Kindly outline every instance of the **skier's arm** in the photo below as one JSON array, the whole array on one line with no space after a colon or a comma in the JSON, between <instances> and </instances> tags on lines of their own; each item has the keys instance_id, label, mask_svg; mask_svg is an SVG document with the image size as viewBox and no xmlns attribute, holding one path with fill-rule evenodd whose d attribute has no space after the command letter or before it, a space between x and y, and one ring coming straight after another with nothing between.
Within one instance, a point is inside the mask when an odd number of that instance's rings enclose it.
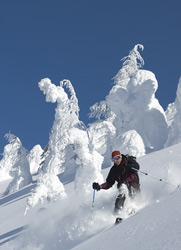
<instances>
[{"instance_id":1,"label":"skier's arm","mask_svg":"<svg viewBox=\"0 0 181 250\"><path fill-rule=\"evenodd\" d=\"M106 179L106 182L100 185L98 184L100 183L96 183L94 182L92 186L93 188L94 189L98 191L101 189L105 189L106 190L113 186L115 182L115 178L113 173L114 171L115 170L111 169Z\"/></svg>"},{"instance_id":2,"label":"skier's arm","mask_svg":"<svg viewBox=\"0 0 181 250\"><path fill-rule=\"evenodd\" d=\"M106 182L100 185L101 189L106 189L106 190L110 188L114 185L116 179L115 178L115 173L114 168L111 168L111 169L106 179Z\"/></svg>"},{"instance_id":3,"label":"skier's arm","mask_svg":"<svg viewBox=\"0 0 181 250\"><path fill-rule=\"evenodd\" d=\"M100 185L100 189L106 189L106 190L110 188L111 186L112 188L112 185L106 182Z\"/></svg>"}]
</instances>

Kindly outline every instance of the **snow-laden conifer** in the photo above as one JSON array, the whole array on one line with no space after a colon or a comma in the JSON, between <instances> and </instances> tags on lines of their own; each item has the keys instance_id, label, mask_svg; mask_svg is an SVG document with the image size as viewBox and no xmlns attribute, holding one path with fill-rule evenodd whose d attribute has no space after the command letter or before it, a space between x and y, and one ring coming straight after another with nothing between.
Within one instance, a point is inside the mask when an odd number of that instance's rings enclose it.
<instances>
[{"instance_id":1,"label":"snow-laden conifer","mask_svg":"<svg viewBox=\"0 0 181 250\"><path fill-rule=\"evenodd\" d=\"M78 101L73 87L70 81L66 80L60 82L60 86L55 85L47 78L39 81L39 86L46 96L46 101L54 103L57 102L57 106L55 112L55 119L50 133L49 142L43 154L43 164L39 179L37 183L37 188L32 193L27 202L27 208L35 206L39 201L42 202L47 199L52 200L61 199L66 197L65 191L63 185L59 180L57 176L66 172L71 173L70 168L72 167L77 168L77 162L80 166L76 176L76 189L78 187L86 192L86 190L90 190L90 186L95 179L100 179L100 173L103 157L98 153L89 149L89 139L86 131L82 126L82 124L79 120L79 110ZM68 93L64 90L67 89ZM81 177L84 176L85 180ZM70 163L72 159L73 163ZM48 193L47 190L51 190Z\"/></svg>"},{"instance_id":2,"label":"snow-laden conifer","mask_svg":"<svg viewBox=\"0 0 181 250\"><path fill-rule=\"evenodd\" d=\"M67 196L63 185L55 174L51 173L42 173L39 178L37 182L37 186L36 187L32 192L29 197L28 197L26 206L25 213L26 214L30 207L34 207L39 203L43 203L46 201L56 201L56 200L65 198Z\"/></svg>"},{"instance_id":3,"label":"snow-laden conifer","mask_svg":"<svg viewBox=\"0 0 181 250\"><path fill-rule=\"evenodd\" d=\"M77 170L75 178L75 191L82 196L86 197L88 193L88 196L91 192L92 194L92 184L94 181L101 182L103 181L103 177L101 173L101 167L103 162L103 158L100 153L98 153L95 149L90 147L90 143L87 132L79 129L75 128L71 130L70 137L70 141L74 146L74 152L76 153L78 161L76 162L79 164L79 168Z\"/></svg>"},{"instance_id":4,"label":"snow-laden conifer","mask_svg":"<svg viewBox=\"0 0 181 250\"><path fill-rule=\"evenodd\" d=\"M39 82L39 86L46 96L46 101L54 103L57 102L57 106L55 112L55 119L50 133L48 147L48 153L45 159L43 168L47 172L53 173L57 175L63 173L65 169L65 162L66 148L69 143L69 132L72 128L77 126L80 124L79 117L79 108L78 103L74 89L70 81L66 80L60 82L60 86L57 86L51 83L50 79L45 78ZM64 88L68 89L70 96L65 92Z\"/></svg>"},{"instance_id":5,"label":"snow-laden conifer","mask_svg":"<svg viewBox=\"0 0 181 250\"><path fill-rule=\"evenodd\" d=\"M126 132L121 134L114 140L113 149L114 150L115 150L119 149L123 154L127 154L132 155L138 157L143 156L145 153L145 147L142 139L140 135L134 130L130 130Z\"/></svg>"},{"instance_id":6,"label":"snow-laden conifer","mask_svg":"<svg viewBox=\"0 0 181 250\"><path fill-rule=\"evenodd\" d=\"M172 113L174 113L174 116L172 118L172 122L170 127L169 128L168 139L165 146L170 146L181 142L181 77L180 77L177 89L176 97L175 101L172 105Z\"/></svg>"},{"instance_id":7,"label":"snow-laden conifer","mask_svg":"<svg viewBox=\"0 0 181 250\"><path fill-rule=\"evenodd\" d=\"M112 141L113 143L116 133L116 129L112 123L109 119L105 120L99 120L91 124L90 123L88 129L87 127L87 132L89 137L90 143L90 148L97 151L99 153L104 156L104 167L108 167L112 164L111 159L111 155L113 148Z\"/></svg>"},{"instance_id":8,"label":"snow-laden conifer","mask_svg":"<svg viewBox=\"0 0 181 250\"><path fill-rule=\"evenodd\" d=\"M31 194L27 201L27 207L34 207L39 201L42 202L47 199L50 200L54 200L63 198L66 196L63 184L59 180L57 175L63 173L65 169L66 148L69 143L69 130L75 126L79 123L78 114L79 109L77 99L73 87L69 81L65 80L60 82L60 87L53 84L50 79L46 78L40 81L38 85L40 89L46 96L46 101L53 103L57 102L57 106L55 112L55 119L50 133L48 147L46 148L46 152L42 170L35 190ZM70 95L70 99L66 91L65 93L64 87L68 88ZM47 190L51 190L51 192L47 192Z\"/></svg>"},{"instance_id":9,"label":"snow-laden conifer","mask_svg":"<svg viewBox=\"0 0 181 250\"><path fill-rule=\"evenodd\" d=\"M0 162L0 181L6 180L11 178L10 171L13 166L14 160L14 159L17 155L17 151L16 149L20 143L18 138L17 138L13 135L9 133L10 134L6 134L5 136L7 139L9 143L4 147L3 156ZM14 141L14 143L10 143L13 141Z\"/></svg>"},{"instance_id":10,"label":"snow-laden conifer","mask_svg":"<svg viewBox=\"0 0 181 250\"><path fill-rule=\"evenodd\" d=\"M144 46L140 44L138 44L134 46L134 47L129 53L129 55L122 58L121 61L123 61L122 68L121 68L113 79L114 79L114 84L126 89L129 81L132 76L144 65L144 61L139 52L138 49L139 47L142 51L144 48ZM89 115L90 118L94 118L94 117L99 119L102 117L106 119L107 119L114 116L114 114L107 103L107 101L101 101L97 103L90 107L91 112Z\"/></svg>"},{"instance_id":11,"label":"snow-laden conifer","mask_svg":"<svg viewBox=\"0 0 181 250\"><path fill-rule=\"evenodd\" d=\"M106 99L108 105L112 112L114 112L115 116L113 123L117 130L117 137L121 134L126 132L130 130L134 130L141 136L148 153L151 150L158 150L162 148L167 139L167 125L165 113L155 96L158 87L158 83L155 76L152 72L145 70L138 70L130 79L128 83L126 89L118 85L114 85Z\"/></svg>"},{"instance_id":12,"label":"snow-laden conifer","mask_svg":"<svg viewBox=\"0 0 181 250\"><path fill-rule=\"evenodd\" d=\"M43 151L40 145L35 145L31 150L27 156L28 162L29 160L30 170L31 174L33 174L37 173L40 167L40 165L42 161L41 156L43 152Z\"/></svg>"},{"instance_id":13,"label":"snow-laden conifer","mask_svg":"<svg viewBox=\"0 0 181 250\"><path fill-rule=\"evenodd\" d=\"M138 136L137 138L141 137L147 151L153 150L157 150L162 148L167 139L167 125L165 113L155 96L158 87L158 83L153 73L149 71L139 69L144 65L144 61L139 52L138 48L144 49L142 45L138 44L130 52L128 56L123 58L123 65L116 76L114 78L115 85L113 86L105 100L92 106L91 111L92 111L91 115L98 118L103 117L107 120L111 121L116 130L115 137L112 137L111 146L114 147L115 139L118 147L118 142L117 138L122 138L119 142L119 148L126 151L126 148L130 147L130 144L122 134L134 130ZM139 156L145 151L142 147L141 151L137 152ZM140 149L138 144L137 150ZM122 145L126 146L123 149Z\"/></svg>"},{"instance_id":14,"label":"snow-laden conifer","mask_svg":"<svg viewBox=\"0 0 181 250\"><path fill-rule=\"evenodd\" d=\"M139 52L138 49L139 47L142 51L144 48L144 46L140 44L138 44L134 46L134 47L129 53L129 55L121 59L122 62L123 60L123 65L121 69L118 71L117 75L113 78L116 85L120 85L122 87L126 87L128 83L128 82L133 75L144 65L144 61Z\"/></svg>"},{"instance_id":15,"label":"snow-laden conifer","mask_svg":"<svg viewBox=\"0 0 181 250\"><path fill-rule=\"evenodd\" d=\"M29 163L27 159L27 150L23 147L21 142L20 139L12 134L9 133L4 136L8 139L9 144L6 145L4 149L3 158L0 163L0 167L1 175L3 178L7 178L8 176L12 178L12 180L9 184L5 192L5 195L16 191L28 184L32 182L32 177L30 171Z\"/></svg>"}]
</instances>

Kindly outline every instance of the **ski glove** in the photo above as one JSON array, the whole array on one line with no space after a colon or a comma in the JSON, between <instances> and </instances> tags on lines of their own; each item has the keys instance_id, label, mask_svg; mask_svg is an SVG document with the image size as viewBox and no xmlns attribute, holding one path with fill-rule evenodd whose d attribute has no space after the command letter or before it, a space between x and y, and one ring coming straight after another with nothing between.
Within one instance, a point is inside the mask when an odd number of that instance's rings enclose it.
<instances>
[{"instance_id":1,"label":"ski glove","mask_svg":"<svg viewBox=\"0 0 181 250\"><path fill-rule=\"evenodd\" d=\"M101 188L99 184L99 183L94 182L92 185L93 189L97 190L98 192Z\"/></svg>"}]
</instances>

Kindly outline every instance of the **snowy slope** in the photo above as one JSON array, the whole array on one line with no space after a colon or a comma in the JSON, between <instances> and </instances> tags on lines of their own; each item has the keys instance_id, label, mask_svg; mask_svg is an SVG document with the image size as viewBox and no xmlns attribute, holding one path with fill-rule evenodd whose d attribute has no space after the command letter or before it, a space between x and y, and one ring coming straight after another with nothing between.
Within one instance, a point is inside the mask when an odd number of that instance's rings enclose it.
<instances>
[{"instance_id":1,"label":"snowy slope","mask_svg":"<svg viewBox=\"0 0 181 250\"><path fill-rule=\"evenodd\" d=\"M137 213L124 220L122 224L115 226L113 225L115 219L112 212L116 195L116 187L106 191L102 190L96 193L94 207L92 207L92 194L89 201L85 203L74 191L74 181L65 185L65 189L68 197L62 201L37 206L33 209L29 210L25 217L24 214L26 204L26 200L30 190L36 186L35 182L12 194L0 199L0 249L5 250L16 249L38 250L61 249L66 250L70 249L83 250L88 249L101 250L136 249L143 250L148 249L181 250L181 229L180 225L181 217L181 198L180 200L181 190L175 186L181 184L181 143L160 151L155 152L138 159L141 166L141 171L149 173L149 175L140 174L142 194L134 204L129 203L127 206L133 206L137 209ZM1 194L8 184L7 181L0 183ZM106 168L102 172L105 178L110 168ZM172 185L162 182L166 181L174 185ZM154 178L148 175L158 177L158 179ZM122 217L127 217L125 212ZM157 180L162 179L162 181Z\"/></svg>"},{"instance_id":2,"label":"snowy slope","mask_svg":"<svg viewBox=\"0 0 181 250\"><path fill-rule=\"evenodd\" d=\"M179 250L181 247L181 226L180 228L181 214L180 210L181 202L180 198L181 190L177 190L176 192L162 200L158 203L156 202L141 211L137 214L131 217L118 226L115 226L108 230L104 232L97 235L89 240L72 249L79 250L84 250L101 249L108 250L112 249L117 250L122 249L126 250L135 249L143 250L148 249L152 249L156 250L161 249L168 250L175 249Z\"/></svg>"}]
</instances>

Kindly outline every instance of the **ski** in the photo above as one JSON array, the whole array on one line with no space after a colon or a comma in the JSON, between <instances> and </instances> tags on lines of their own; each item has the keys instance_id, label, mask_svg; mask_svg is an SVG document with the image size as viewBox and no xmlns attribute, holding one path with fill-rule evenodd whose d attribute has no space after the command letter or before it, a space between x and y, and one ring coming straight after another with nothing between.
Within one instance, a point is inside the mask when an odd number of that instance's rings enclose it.
<instances>
[{"instance_id":1,"label":"ski","mask_svg":"<svg viewBox=\"0 0 181 250\"><path fill-rule=\"evenodd\" d=\"M115 225L121 224L120 223L124 220L122 218L118 217L117 217L115 221Z\"/></svg>"}]
</instances>

